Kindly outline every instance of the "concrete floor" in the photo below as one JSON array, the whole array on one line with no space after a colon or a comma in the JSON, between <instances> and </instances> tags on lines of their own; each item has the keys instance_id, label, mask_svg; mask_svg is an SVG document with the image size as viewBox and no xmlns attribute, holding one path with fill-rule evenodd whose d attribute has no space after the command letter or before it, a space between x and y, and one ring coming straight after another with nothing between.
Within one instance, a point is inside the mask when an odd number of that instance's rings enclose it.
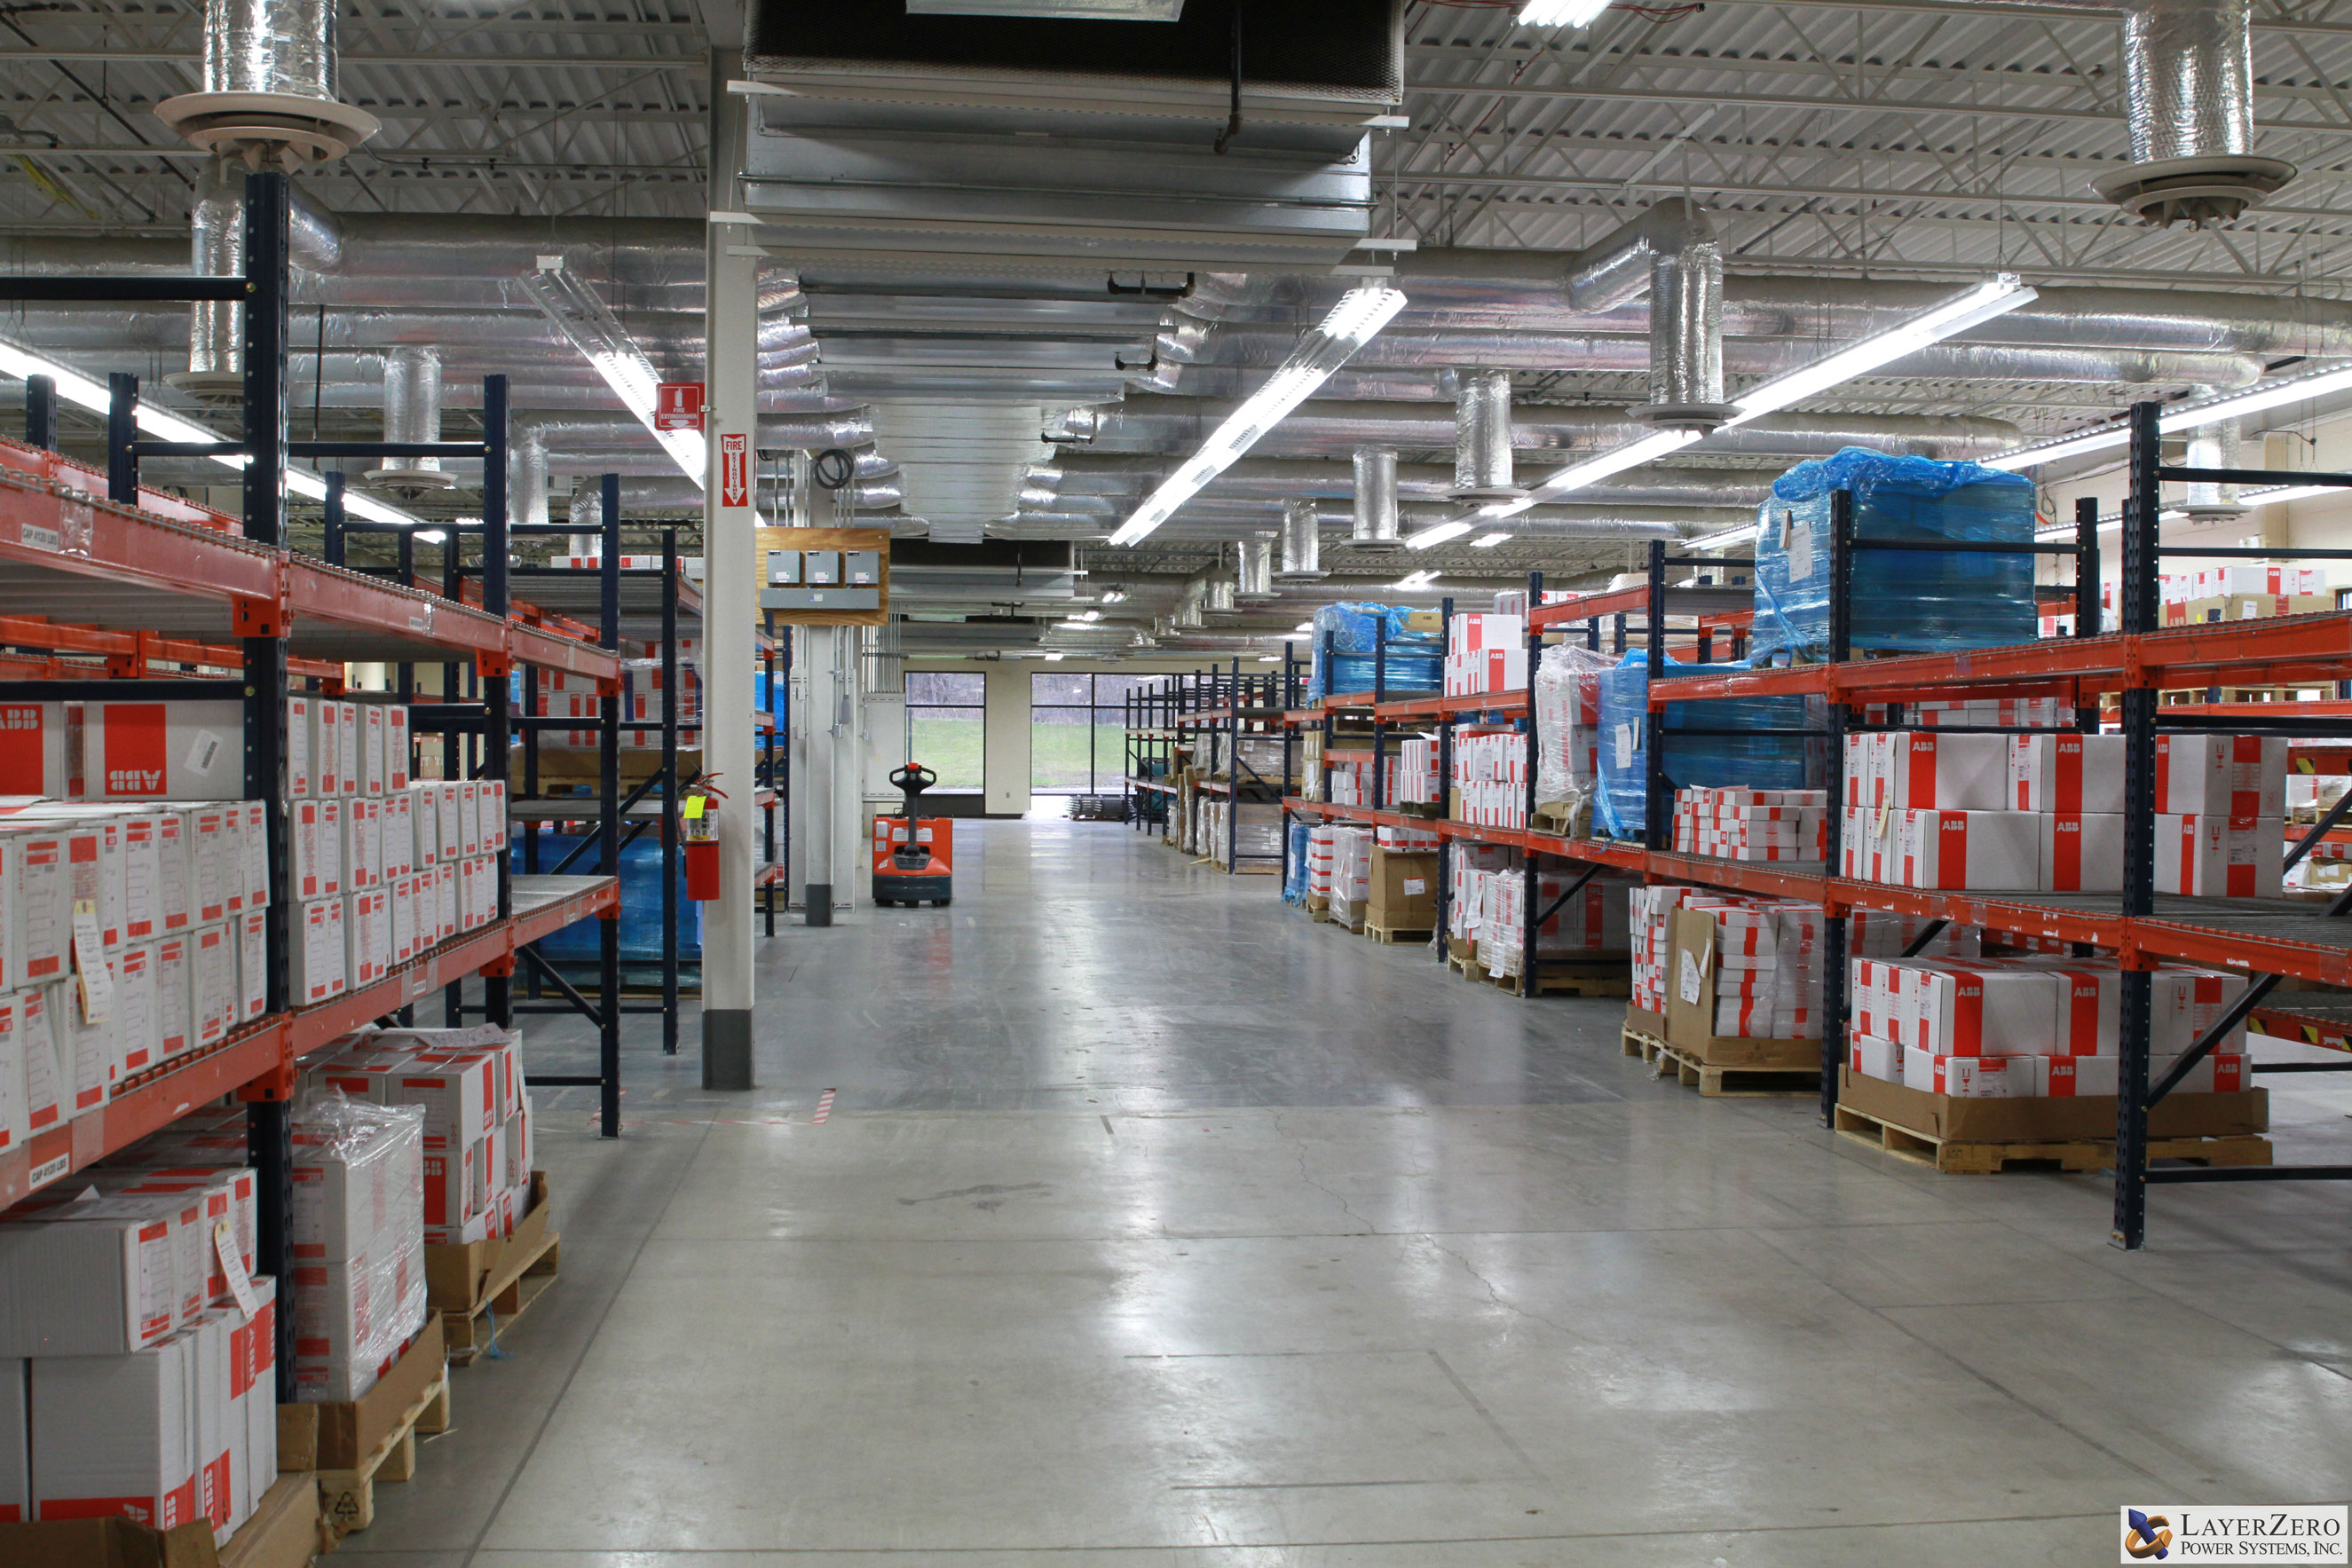
<instances>
[{"instance_id":1,"label":"concrete floor","mask_svg":"<svg viewBox=\"0 0 2352 1568\"><path fill-rule=\"evenodd\" d=\"M2050 1176L1940 1177L1823 1134L1809 1101L1712 1100L1649 1079L1617 1049L1622 1002L1515 999L1444 975L1423 951L1350 939L1280 905L1271 878L1228 879L1113 824L970 823L952 909L879 913L764 944L757 1092L702 1095L693 1061L632 1045L625 1138L595 1139L587 1090L541 1099L564 1240L562 1280L488 1361L455 1375L457 1425L344 1549L374 1568L690 1568L1154 1564L1495 1568L1504 1565L2070 1565L2113 1561L2119 1503L2338 1501L2352 1494L2352 1260L2340 1189L2312 1186L2158 1190L2145 1254L2110 1250L2105 1181ZM2344 1159L2352 1093L2273 1088L2282 1158ZM534 1019L534 1062L560 1071L577 1029Z\"/></svg>"}]
</instances>

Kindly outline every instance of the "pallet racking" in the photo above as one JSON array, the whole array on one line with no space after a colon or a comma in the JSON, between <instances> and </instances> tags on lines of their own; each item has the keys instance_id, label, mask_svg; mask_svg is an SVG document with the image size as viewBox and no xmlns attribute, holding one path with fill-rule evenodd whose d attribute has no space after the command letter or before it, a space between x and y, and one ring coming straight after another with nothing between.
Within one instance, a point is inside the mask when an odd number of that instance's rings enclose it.
<instances>
[{"instance_id":1,"label":"pallet racking","mask_svg":"<svg viewBox=\"0 0 2352 1568\"><path fill-rule=\"evenodd\" d=\"M113 377L105 475L30 450L0 473L0 608L10 641L55 652L106 652L115 673L104 679L0 681L0 695L26 699L210 697L243 703L245 800L283 799L285 697L296 678L316 680L354 661L404 664L457 657L471 663L485 691L499 691L516 665L546 665L618 685L615 654L509 614L505 521L505 380L488 378L480 442L411 444L290 442L286 361L289 193L284 174L247 176L242 277L0 277L0 298L71 302L218 299L243 304L243 439L167 444L137 437L135 378ZM183 1056L119 1085L105 1106L0 1157L0 1204L56 1181L208 1102L234 1093L247 1103L249 1155L258 1173L257 1263L278 1281L279 1398L292 1396L291 1103L300 1058L369 1020L398 1015L422 997L478 973L491 1020L510 1024L516 953L577 918L617 916L618 886L611 877L513 877L500 861L498 919L440 945L378 981L321 1005L296 1009L289 1001L288 849L282 813L268 816L269 904L263 1014L200 1054ZM481 608L294 554L285 546L289 457L391 456L477 457L485 463ZM236 520L140 486L138 461L144 456L230 457L244 467L242 517ZM502 699L479 705L485 777L505 779L508 713ZM606 1029L599 1075L570 1080L599 1087L604 1135L618 1134L617 1034ZM184 660L192 647L218 652L238 673L226 678L152 677L151 659ZM54 406L36 386L27 424L37 440L55 441Z\"/></svg>"},{"instance_id":2,"label":"pallet racking","mask_svg":"<svg viewBox=\"0 0 2352 1568\"><path fill-rule=\"evenodd\" d=\"M1444 841L1508 844L1538 854L1637 876L1821 903L1825 917L1822 1117L1832 1124L1844 1046L1845 936L1852 909L1880 910L2111 950L2125 967L2122 1076L2115 1145L2115 1245L2134 1249L2145 1244L2147 1187L2179 1183L2352 1179L2352 1164L2209 1167L2150 1165L2147 1113L2242 1019L2258 1014L2284 1038L2345 1051L2352 1042L2340 1011L2299 999L2263 1006L2282 977L2352 988L2352 892L2315 912L2308 901L2161 896L2153 891L2154 737L2166 731L2271 735L2336 742L2352 727L2344 712L2303 715L2305 705L2157 704L2159 690L2343 680L2352 675L2352 612L2168 627L2159 624L2158 565L2168 555L2262 559L2352 559L2352 551L2162 546L2157 531L2163 482L2287 483L2352 487L2352 476L2186 468L2161 463L2155 403L2135 406L2121 567L2123 626L2103 632L2095 591L2080 591L2072 637L1951 653L1851 659L1848 632L1854 557L1886 545L1855 538L1850 496L1833 496L1830 659L1785 668L1675 674L1665 651L1668 616L1704 608L1675 598L1663 544L1653 548L1645 586L1542 605L1539 581L1530 582L1530 639L1581 622L1596 645L1601 622L1643 610L1649 664L1649 827L1643 841L1571 838L1293 800L1293 812L1434 830ZM1861 709L1892 704L1879 726L1899 727L1901 704L1967 696L2053 696L2074 710L2077 727L2097 727L2104 694L2118 694L2117 726L2127 740L2125 891L2119 895L1930 892L1835 877L1837 812L1832 811L1830 862L1730 862L1665 849L1659 723L1667 705L1751 696L1804 695L1823 700L1832 800L1839 794L1843 734L1865 727ZM2235 971L2252 980L2244 997L2157 1082L2150 1082L2150 975L2165 961ZM1508 714L1537 740L1532 691L1391 704L1360 694L1332 698L1297 718L1327 721L1333 707L1370 707L1377 720ZM2079 503L2073 541L1978 548L2073 558L2078 587L2099 580L2097 504ZM2325 840L2352 810L2350 798L2297 839L2296 856ZM2256 1071L2352 1071L2352 1050L2344 1063L2258 1063Z\"/></svg>"},{"instance_id":3,"label":"pallet racking","mask_svg":"<svg viewBox=\"0 0 2352 1568\"><path fill-rule=\"evenodd\" d=\"M1160 797L1159 819L1172 828L1172 817L1187 808L1183 791L1223 797L1235 803L1280 805L1297 775L1297 736L1289 717L1302 690L1299 663L1286 643L1281 672L1244 674L1237 657L1223 670L1213 666L1171 674L1157 691L1131 690L1126 697L1127 770L1123 779L1129 820L1142 826L1152 814L1139 803L1147 797ZM1223 781L1199 776L1183 783L1179 758L1198 751L1194 737L1206 734L1222 735L1229 767ZM1241 758L1239 742L1244 736L1279 733L1283 739L1282 778L1271 780ZM1238 852L1238 810L1228 812L1224 862L1229 875L1240 872L1242 862L1273 860L1287 878L1287 814L1284 813L1281 848L1275 856Z\"/></svg>"}]
</instances>

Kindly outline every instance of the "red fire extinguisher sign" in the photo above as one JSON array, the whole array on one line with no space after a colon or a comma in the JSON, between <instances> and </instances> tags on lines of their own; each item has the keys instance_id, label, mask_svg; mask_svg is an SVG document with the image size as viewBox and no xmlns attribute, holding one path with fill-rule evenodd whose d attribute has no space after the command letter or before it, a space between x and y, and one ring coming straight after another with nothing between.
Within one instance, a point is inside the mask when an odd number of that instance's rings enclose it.
<instances>
[{"instance_id":1,"label":"red fire extinguisher sign","mask_svg":"<svg viewBox=\"0 0 2352 1568\"><path fill-rule=\"evenodd\" d=\"M727 434L720 435L721 475L721 506L744 507L750 506L749 434Z\"/></svg>"},{"instance_id":2,"label":"red fire extinguisher sign","mask_svg":"<svg viewBox=\"0 0 2352 1568\"><path fill-rule=\"evenodd\" d=\"M659 431L702 431L704 426L705 386L701 382L667 382L658 383L655 416L656 428Z\"/></svg>"}]
</instances>

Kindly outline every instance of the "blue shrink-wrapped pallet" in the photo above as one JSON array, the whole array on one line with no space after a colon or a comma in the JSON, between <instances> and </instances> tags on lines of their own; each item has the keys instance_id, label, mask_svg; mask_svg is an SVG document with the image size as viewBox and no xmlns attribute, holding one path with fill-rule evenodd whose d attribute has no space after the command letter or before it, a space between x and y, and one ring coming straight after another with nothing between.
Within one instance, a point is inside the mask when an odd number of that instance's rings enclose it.
<instances>
[{"instance_id":1,"label":"blue shrink-wrapped pallet","mask_svg":"<svg viewBox=\"0 0 2352 1568\"><path fill-rule=\"evenodd\" d=\"M1369 602L1341 602L1318 607L1314 615L1308 698L1314 700L1333 693L1346 695L1375 691L1376 629L1385 625L1384 640L1378 643L1386 675L1380 688L1390 695L1409 695L1438 692L1443 684L1444 638L1433 612L1418 612L1428 624L1415 629L1412 623L1416 612ZM1325 632L1330 632L1331 656L1328 662L1324 655Z\"/></svg>"},{"instance_id":2,"label":"blue shrink-wrapped pallet","mask_svg":"<svg viewBox=\"0 0 2352 1568\"><path fill-rule=\"evenodd\" d=\"M1675 730L1823 729L1826 713L1817 698L1773 695L1669 704L1662 713L1665 737L1665 770L1671 788L1741 786L1773 789L1820 788L1824 775L1825 742L1816 735L1675 735ZM1596 831L1604 837L1640 838L1647 821L1646 718L1649 677L1647 652L1634 651L1600 676L1600 790L1595 811ZM1745 663L1669 665L1677 676L1720 674L1754 667Z\"/></svg>"},{"instance_id":3,"label":"blue shrink-wrapped pallet","mask_svg":"<svg viewBox=\"0 0 2352 1568\"><path fill-rule=\"evenodd\" d=\"M621 850L619 956L624 964L658 963L662 956L661 848L650 831ZM593 916L572 924L541 941L542 956L558 962L595 962L601 952L600 921ZM699 962L702 904L688 899L682 857L677 878L677 915L679 957L689 964ZM549 872L581 841L579 836L543 831L539 837L539 865ZM511 835L510 862L516 874L527 874L525 835L519 830ZM600 862L593 841L568 869L569 874L593 874Z\"/></svg>"},{"instance_id":4,"label":"blue shrink-wrapped pallet","mask_svg":"<svg viewBox=\"0 0 2352 1568\"><path fill-rule=\"evenodd\" d=\"M1286 904L1303 904L1307 894L1307 846L1310 825L1303 821L1293 821L1287 827L1288 852L1282 896Z\"/></svg>"},{"instance_id":5,"label":"blue shrink-wrapped pallet","mask_svg":"<svg viewBox=\"0 0 2352 1568\"><path fill-rule=\"evenodd\" d=\"M1772 496L1759 509L1760 531L1755 552L1756 612L1749 654L1758 664L1817 661L1828 656L1831 495L1839 488L1852 491L1856 538L1892 542L1931 543L1948 540L2031 545L2034 537L2034 486L2021 476L1965 462L1937 462L1849 446L1826 459L1803 462L1775 480ZM1862 551L1853 558L1852 651L1932 653L2032 642L2038 632L2032 554Z\"/></svg>"}]
</instances>

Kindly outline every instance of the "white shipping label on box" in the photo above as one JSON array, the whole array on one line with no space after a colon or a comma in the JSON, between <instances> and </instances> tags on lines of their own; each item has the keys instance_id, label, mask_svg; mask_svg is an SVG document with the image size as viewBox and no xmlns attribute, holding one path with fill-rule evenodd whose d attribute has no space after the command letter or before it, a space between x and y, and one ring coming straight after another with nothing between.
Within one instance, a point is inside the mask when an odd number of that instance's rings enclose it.
<instances>
[{"instance_id":1,"label":"white shipping label on box","mask_svg":"<svg viewBox=\"0 0 2352 1568\"><path fill-rule=\"evenodd\" d=\"M244 737L242 704L233 701L175 700L167 702L94 702L84 705L84 747L89 776L85 782L89 797L100 800L174 799L195 800L237 797L244 793Z\"/></svg>"}]
</instances>

